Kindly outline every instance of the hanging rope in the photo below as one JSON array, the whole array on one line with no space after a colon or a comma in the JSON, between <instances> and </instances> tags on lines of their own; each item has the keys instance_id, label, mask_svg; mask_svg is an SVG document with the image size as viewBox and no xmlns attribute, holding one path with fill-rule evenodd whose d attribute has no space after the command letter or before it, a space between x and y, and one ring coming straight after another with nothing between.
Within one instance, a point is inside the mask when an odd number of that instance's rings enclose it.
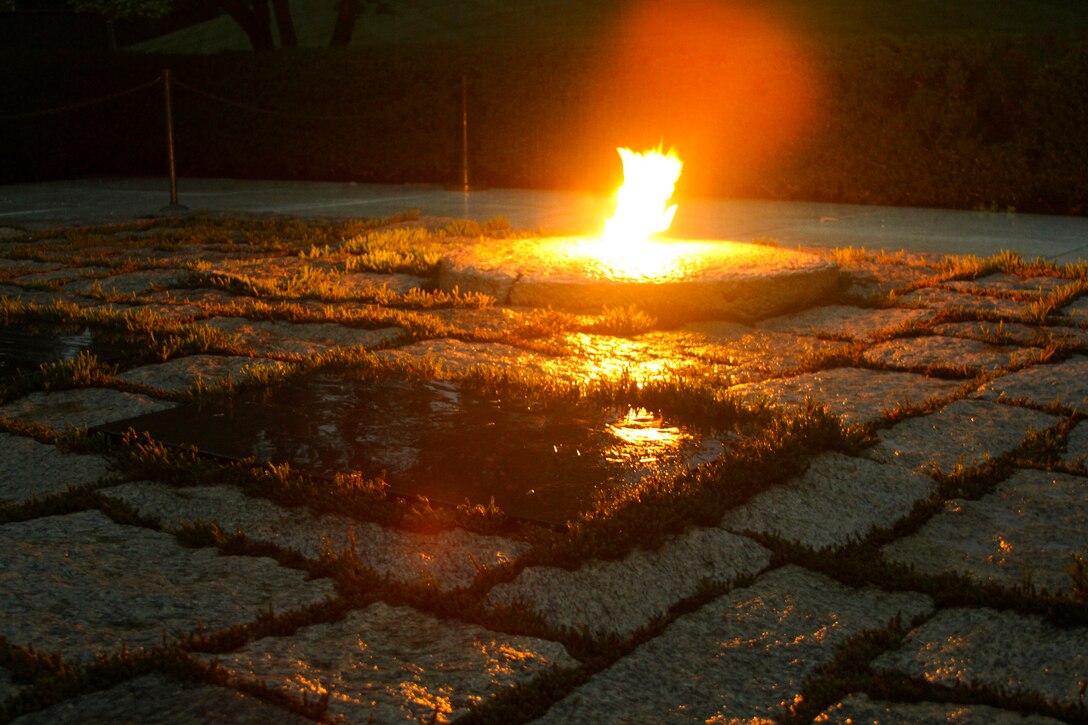
<instances>
[{"instance_id":1,"label":"hanging rope","mask_svg":"<svg viewBox=\"0 0 1088 725\"><path fill-rule=\"evenodd\" d=\"M58 114L106 102L144 90L158 84L162 79L160 75L153 80L137 86L101 97L59 107L17 114L12 114L0 116L0 121L26 119Z\"/></svg>"},{"instance_id":2,"label":"hanging rope","mask_svg":"<svg viewBox=\"0 0 1088 725\"><path fill-rule=\"evenodd\" d=\"M351 115L319 115L274 109L263 108L217 95L204 90L174 78L173 84L196 94L229 106L244 110L289 118L336 121L357 121L369 117L363 114Z\"/></svg>"}]
</instances>

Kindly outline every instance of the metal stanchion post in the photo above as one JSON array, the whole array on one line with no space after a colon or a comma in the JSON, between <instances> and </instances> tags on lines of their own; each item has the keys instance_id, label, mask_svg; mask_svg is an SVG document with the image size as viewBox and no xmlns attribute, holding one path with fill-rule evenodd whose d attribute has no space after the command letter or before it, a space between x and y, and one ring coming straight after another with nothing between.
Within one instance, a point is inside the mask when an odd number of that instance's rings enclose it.
<instances>
[{"instance_id":1,"label":"metal stanchion post","mask_svg":"<svg viewBox=\"0 0 1088 725\"><path fill-rule=\"evenodd\" d=\"M486 187L471 184L469 165L469 142L468 119L468 76L463 74L461 78L461 175L460 182L449 187L454 190L466 191L479 190Z\"/></svg>"},{"instance_id":2,"label":"metal stanchion post","mask_svg":"<svg viewBox=\"0 0 1088 725\"><path fill-rule=\"evenodd\" d=\"M163 75L166 128L170 189L170 204L159 211L163 213L182 213L189 212L188 208L178 203L176 176L172 108L171 75L170 69L164 69Z\"/></svg>"}]
</instances>

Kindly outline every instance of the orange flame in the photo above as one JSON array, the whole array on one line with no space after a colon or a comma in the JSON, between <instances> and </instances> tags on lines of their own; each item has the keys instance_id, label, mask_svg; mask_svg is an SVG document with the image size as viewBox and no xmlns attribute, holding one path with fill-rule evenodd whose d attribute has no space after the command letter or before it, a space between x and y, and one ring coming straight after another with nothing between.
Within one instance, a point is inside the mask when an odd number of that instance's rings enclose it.
<instances>
[{"instance_id":1,"label":"orange flame","mask_svg":"<svg viewBox=\"0 0 1088 725\"><path fill-rule=\"evenodd\" d=\"M671 224L677 208L676 204L666 207L682 169L682 162L671 149L664 155L659 148L642 153L636 153L627 148L617 148L623 164L624 181L617 193L617 204L614 216L605 222L604 241L608 243L647 241L650 236L667 230Z\"/></svg>"}]
</instances>

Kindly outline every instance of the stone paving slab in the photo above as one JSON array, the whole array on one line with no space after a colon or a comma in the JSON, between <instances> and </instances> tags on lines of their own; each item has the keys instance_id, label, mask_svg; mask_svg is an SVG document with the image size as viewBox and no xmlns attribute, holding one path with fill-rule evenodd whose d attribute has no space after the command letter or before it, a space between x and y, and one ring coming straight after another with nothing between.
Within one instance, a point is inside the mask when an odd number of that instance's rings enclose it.
<instances>
[{"instance_id":1,"label":"stone paving slab","mask_svg":"<svg viewBox=\"0 0 1088 725\"><path fill-rule=\"evenodd\" d=\"M952 723L959 725L1058 725L1061 721L1038 715L1028 715L983 705L964 705L930 702L897 703L870 699L865 693L854 693L833 705L815 718L812 722L845 725L868 723L910 723L914 725L945 725Z\"/></svg>"},{"instance_id":2,"label":"stone paving slab","mask_svg":"<svg viewBox=\"0 0 1088 725\"><path fill-rule=\"evenodd\" d=\"M935 463L943 472L950 472L958 465L971 466L1013 451L1031 430L1042 430L1057 423L1060 418L1033 410L979 400L959 400L930 415L908 419L878 433L879 443L868 451L869 456L881 462L891 462L911 468L927 470Z\"/></svg>"},{"instance_id":3,"label":"stone paving slab","mask_svg":"<svg viewBox=\"0 0 1088 725\"><path fill-rule=\"evenodd\" d=\"M1088 464L1088 422L1082 421L1071 430L1068 438L1066 455L1063 460L1073 465L1084 465Z\"/></svg>"},{"instance_id":4,"label":"stone paving slab","mask_svg":"<svg viewBox=\"0 0 1088 725\"><path fill-rule=\"evenodd\" d=\"M374 348L396 339L403 333L400 328L359 329L333 323L294 323L277 320L256 321L243 318L216 317L205 321L207 325L235 337L239 345L252 349L260 354L274 353L311 355L341 348L357 347Z\"/></svg>"},{"instance_id":5,"label":"stone paving slab","mask_svg":"<svg viewBox=\"0 0 1088 725\"><path fill-rule=\"evenodd\" d=\"M391 359L424 359L439 364L442 370L451 373L462 373L479 366L502 367L541 373L549 367L552 357L500 343L485 343L467 342L446 338L415 342L405 346L381 351L379 355ZM574 376L563 376L569 380Z\"/></svg>"},{"instance_id":6,"label":"stone paving slab","mask_svg":"<svg viewBox=\"0 0 1088 725\"><path fill-rule=\"evenodd\" d=\"M1079 324L1088 323L1088 296L1082 296L1060 310L1062 315Z\"/></svg>"},{"instance_id":7,"label":"stone paving slab","mask_svg":"<svg viewBox=\"0 0 1088 725\"><path fill-rule=\"evenodd\" d=\"M921 405L931 399L950 394L960 387L959 382L904 372L844 367L744 384L730 388L731 393L769 399L778 405L801 407L810 398L825 405L829 412L843 417L849 422L867 423L881 419L885 414L900 405Z\"/></svg>"},{"instance_id":8,"label":"stone paving slab","mask_svg":"<svg viewBox=\"0 0 1088 725\"><path fill-rule=\"evenodd\" d=\"M518 683L525 683L554 667L571 667L577 664L558 643L527 637L502 634L474 625L436 618L407 607L376 603L363 610L351 612L342 622L302 627L289 638L270 637L250 643L232 654L201 657L208 661L215 659L234 675L262 680L269 686L312 699L329 693L329 712L355 722L448 722L471 711L472 706Z\"/></svg>"},{"instance_id":9,"label":"stone paving slab","mask_svg":"<svg viewBox=\"0 0 1088 725\"><path fill-rule=\"evenodd\" d=\"M110 275L93 279L84 279L65 284L64 291L69 294L85 294L94 290L98 290L107 294L133 294L138 295L152 290L171 287L176 285L188 276L188 272L183 270L151 269Z\"/></svg>"},{"instance_id":10,"label":"stone paving slab","mask_svg":"<svg viewBox=\"0 0 1088 725\"><path fill-rule=\"evenodd\" d=\"M630 635L683 599L694 595L702 582L725 584L738 577L753 575L770 563L770 552L750 539L713 529L692 529L655 551L637 551L619 561L588 561L573 571L550 567L530 567L523 570L513 581L495 586L488 594L487 604L531 610L555 627L573 630L584 629L595 634Z\"/></svg>"},{"instance_id":11,"label":"stone paving slab","mask_svg":"<svg viewBox=\"0 0 1088 725\"><path fill-rule=\"evenodd\" d=\"M1005 273L995 273L971 280L960 280L945 282L944 286L960 292L987 292L1010 293L1037 298L1045 297L1062 287L1069 286L1071 280L1049 276L1022 277L1017 275Z\"/></svg>"},{"instance_id":12,"label":"stone paving slab","mask_svg":"<svg viewBox=\"0 0 1088 725\"><path fill-rule=\"evenodd\" d=\"M757 495L747 503L727 513L720 524L725 528L738 533L750 531L777 535L815 549L844 545L863 538L874 528L888 528L911 511L915 503L929 496L935 486L931 478L898 467L832 452L815 457L803 475Z\"/></svg>"},{"instance_id":13,"label":"stone paving slab","mask_svg":"<svg viewBox=\"0 0 1088 725\"><path fill-rule=\"evenodd\" d=\"M932 366L958 367L963 366L975 369L994 370L1010 366L1026 356L1030 351L1017 347L990 344L976 340L936 335L927 335L889 340L875 345L864 352L862 356L868 363L896 368L920 368Z\"/></svg>"},{"instance_id":14,"label":"stone paving slab","mask_svg":"<svg viewBox=\"0 0 1088 725\"><path fill-rule=\"evenodd\" d=\"M922 573L958 572L983 581L991 580L1006 586L1017 586L1029 580L1037 587L1045 587L1049 592L1070 591L1072 580L1064 570L1072 552L1078 552L1088 545L1088 478L1036 470L1018 470L998 486L994 493L977 500L958 499L947 502L943 511L931 519L916 533L883 546L882 554L890 560L911 565Z\"/></svg>"},{"instance_id":15,"label":"stone paving slab","mask_svg":"<svg viewBox=\"0 0 1088 725\"><path fill-rule=\"evenodd\" d=\"M360 562L392 580L410 584L432 583L442 591L471 586L479 567L500 565L528 551L528 544L494 536L486 536L458 529L432 534L409 533L342 516L328 515L316 516L305 508L285 508L265 499L245 496L239 489L229 486L175 487L156 482L140 481L102 489L104 495L124 501L141 515L155 518L168 527L175 527L182 522L200 520L217 523L226 531L242 530L250 540L267 541L315 560L321 557L328 545L335 553L349 549L352 531L356 536L356 553Z\"/></svg>"},{"instance_id":16,"label":"stone paving slab","mask_svg":"<svg viewBox=\"0 0 1088 725\"><path fill-rule=\"evenodd\" d=\"M1061 327L1040 327L1012 322L966 321L936 325L933 329L934 333L941 336L973 339L985 342L997 342L1022 346L1041 346L1053 341L1064 340L1075 341L1082 331L1077 328Z\"/></svg>"},{"instance_id":17,"label":"stone paving slab","mask_svg":"<svg viewBox=\"0 0 1088 725\"><path fill-rule=\"evenodd\" d=\"M1013 400L1024 399L1036 405L1047 405L1057 401L1080 412L1088 412L1088 356L1076 355L1065 361L1053 364L1037 365L1014 372L991 381L980 388L978 396L990 400L1002 398Z\"/></svg>"},{"instance_id":18,"label":"stone paving slab","mask_svg":"<svg viewBox=\"0 0 1088 725\"><path fill-rule=\"evenodd\" d=\"M104 388L83 388L50 392L35 392L0 406L0 416L19 421L38 423L60 430L72 427L77 428L90 427L176 407L174 403L160 400L143 395Z\"/></svg>"},{"instance_id":19,"label":"stone paving slab","mask_svg":"<svg viewBox=\"0 0 1088 725\"><path fill-rule=\"evenodd\" d=\"M288 569L267 558L220 556L214 548L188 549L179 545L173 536L138 527L118 525L97 510L0 525L0 634L12 643L62 655L70 664L92 661L95 655L119 652L123 643L130 649L163 645L164 631L168 637L203 626L213 630L254 620L262 610L281 611L321 601L335 592L330 580L306 581L305 572Z\"/></svg>"},{"instance_id":20,"label":"stone paving slab","mask_svg":"<svg viewBox=\"0 0 1088 725\"><path fill-rule=\"evenodd\" d=\"M58 300L58 295L55 291L26 288L8 284L0 284L0 298L7 298L20 301L24 303L29 303L41 305L48 305Z\"/></svg>"},{"instance_id":21,"label":"stone paving slab","mask_svg":"<svg viewBox=\"0 0 1088 725\"><path fill-rule=\"evenodd\" d=\"M869 340L881 332L925 320L933 314L926 310L903 308L872 309L841 305L828 305L808 309L788 315L773 318L757 323L756 327L767 331L800 335L846 337L859 341Z\"/></svg>"},{"instance_id":22,"label":"stone paving slab","mask_svg":"<svg viewBox=\"0 0 1088 725\"><path fill-rule=\"evenodd\" d=\"M40 711L29 713L12 721L13 725L54 725L58 723L78 723L82 725L117 725L121 723L169 723L173 725L202 725L212 722L227 722L237 725L312 725L313 720L229 688L173 680L163 675L154 674L139 677L108 689L76 697Z\"/></svg>"},{"instance_id":23,"label":"stone paving slab","mask_svg":"<svg viewBox=\"0 0 1088 725\"><path fill-rule=\"evenodd\" d=\"M1081 701L1080 688L1088 678L1088 628L1076 627L1061 629L1046 623L1038 617L984 608L941 610L921 626L910 632L901 648L881 655L871 665L878 671L897 672L947 686L961 683L977 683L1008 693L1034 693L1060 705L1075 705Z\"/></svg>"},{"instance_id":24,"label":"stone paving slab","mask_svg":"<svg viewBox=\"0 0 1088 725\"><path fill-rule=\"evenodd\" d=\"M220 383L229 379L235 383L245 382L247 371L255 371L265 368L276 370L283 370L287 365L279 361L264 358L241 356L191 355L156 364L137 367L121 373L117 377L128 382L146 385L171 392L183 392L192 388L199 378L208 384Z\"/></svg>"},{"instance_id":25,"label":"stone paving slab","mask_svg":"<svg viewBox=\"0 0 1088 725\"><path fill-rule=\"evenodd\" d=\"M111 467L111 461L103 456L67 453L50 444L44 444L30 438L0 432L0 503L16 503L35 497L40 499L52 494L66 491L69 486L79 486L96 482L109 474Z\"/></svg>"},{"instance_id":26,"label":"stone paving slab","mask_svg":"<svg viewBox=\"0 0 1088 725\"><path fill-rule=\"evenodd\" d=\"M907 621L932 609L927 596L848 588L823 576L790 565L763 575L748 587L732 591L670 624L662 634L642 645L555 704L537 723L643 723L673 721L710 722L765 722L793 703L803 681L819 667L832 659L834 646L863 631L884 626L897 616Z\"/></svg>"},{"instance_id":27,"label":"stone paving slab","mask_svg":"<svg viewBox=\"0 0 1088 725\"><path fill-rule=\"evenodd\" d=\"M763 373L757 376L762 378L768 373L777 374L796 368L812 356L850 349L849 343L821 339L813 336L766 330L723 320L684 324L676 333L668 333L669 342L687 355L709 363L720 363L740 369L740 377L752 377L749 371ZM662 333L650 333L643 338L651 338Z\"/></svg>"},{"instance_id":28,"label":"stone paving slab","mask_svg":"<svg viewBox=\"0 0 1088 725\"><path fill-rule=\"evenodd\" d=\"M903 295L897 300L902 305L954 310L991 312L1009 316L1018 316L1027 310L1031 303L1004 298L962 293L938 287L925 287Z\"/></svg>"}]
</instances>

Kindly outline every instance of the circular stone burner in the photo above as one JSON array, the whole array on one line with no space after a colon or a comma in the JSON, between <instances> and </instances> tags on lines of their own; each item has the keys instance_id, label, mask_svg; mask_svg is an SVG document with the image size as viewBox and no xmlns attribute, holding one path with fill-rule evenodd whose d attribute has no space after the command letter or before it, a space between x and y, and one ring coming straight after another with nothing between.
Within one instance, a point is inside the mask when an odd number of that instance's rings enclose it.
<instances>
[{"instance_id":1,"label":"circular stone burner","mask_svg":"<svg viewBox=\"0 0 1088 725\"><path fill-rule=\"evenodd\" d=\"M630 260L612 250L614 262L586 254L599 246L599 241L562 237L506 240L484 239L450 252L441 260L438 282L440 289L481 292L494 297L501 304L549 307L582 312L598 312L606 306L634 306L667 319L760 319L807 306L824 298L841 283L838 265L813 255L773 247L726 241L651 241L647 263L638 265L654 271L650 273L633 272ZM630 256L646 260L646 253L638 254L636 245Z\"/></svg>"}]
</instances>

